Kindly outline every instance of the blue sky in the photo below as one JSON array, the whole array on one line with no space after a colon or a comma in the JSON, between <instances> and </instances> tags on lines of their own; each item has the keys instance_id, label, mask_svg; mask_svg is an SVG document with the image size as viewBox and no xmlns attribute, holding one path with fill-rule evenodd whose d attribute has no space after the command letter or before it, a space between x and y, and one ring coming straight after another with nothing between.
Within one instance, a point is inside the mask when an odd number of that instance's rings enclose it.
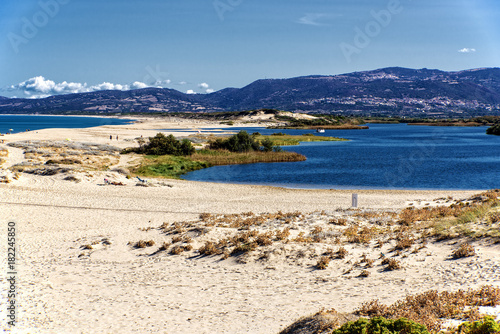
<instances>
[{"instance_id":1,"label":"blue sky","mask_svg":"<svg viewBox=\"0 0 500 334\"><path fill-rule=\"evenodd\" d=\"M2 0L0 4L0 96L39 97L56 94L104 89L127 89L154 86L168 87L185 92L204 93L228 87L242 87L260 78L284 78L314 74L329 75L394 66L414 68L434 68L451 71L474 68L500 66L500 1L494 0L214 0Z\"/></svg>"}]
</instances>

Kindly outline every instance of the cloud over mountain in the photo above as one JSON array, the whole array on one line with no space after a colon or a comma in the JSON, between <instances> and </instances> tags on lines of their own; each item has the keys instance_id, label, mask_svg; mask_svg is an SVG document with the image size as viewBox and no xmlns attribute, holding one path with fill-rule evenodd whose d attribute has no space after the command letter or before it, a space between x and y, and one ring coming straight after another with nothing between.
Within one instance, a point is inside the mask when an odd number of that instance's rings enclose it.
<instances>
[{"instance_id":1,"label":"cloud over mountain","mask_svg":"<svg viewBox=\"0 0 500 334\"><path fill-rule=\"evenodd\" d=\"M57 83L42 76L37 76L12 86L7 89L12 90L18 90L22 91L31 98L39 98L54 95L90 92L104 90L122 90L122 91L134 89L140 89L148 87L148 85L142 82L136 81L129 85L116 84L108 82L104 82L96 85L87 85L87 83L80 83L64 81L60 83Z\"/></svg>"}]
</instances>

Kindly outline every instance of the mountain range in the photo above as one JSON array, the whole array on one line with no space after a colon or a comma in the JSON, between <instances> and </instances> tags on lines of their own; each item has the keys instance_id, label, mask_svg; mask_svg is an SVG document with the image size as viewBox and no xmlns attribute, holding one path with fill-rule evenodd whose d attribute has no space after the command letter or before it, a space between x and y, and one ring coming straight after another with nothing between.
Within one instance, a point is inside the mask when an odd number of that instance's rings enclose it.
<instances>
[{"instance_id":1,"label":"mountain range","mask_svg":"<svg viewBox=\"0 0 500 334\"><path fill-rule=\"evenodd\" d=\"M374 116L436 117L466 117L500 114L500 68L487 68L450 72L428 69L412 69L394 67L375 70L328 76L315 75L284 79L266 79L258 80L242 88L228 88L209 94L186 94L169 88L148 88L126 91L113 90L52 96L40 99L0 98L0 113L79 114L153 113L174 112L207 112L251 110L269 108L297 112Z\"/></svg>"}]
</instances>

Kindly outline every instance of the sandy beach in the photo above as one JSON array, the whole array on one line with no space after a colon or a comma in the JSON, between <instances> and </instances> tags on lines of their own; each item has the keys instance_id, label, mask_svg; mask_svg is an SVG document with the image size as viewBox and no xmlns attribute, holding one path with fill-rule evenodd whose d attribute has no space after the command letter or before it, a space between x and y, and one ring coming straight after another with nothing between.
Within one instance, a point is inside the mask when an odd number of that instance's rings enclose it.
<instances>
[{"instance_id":1,"label":"sandy beach","mask_svg":"<svg viewBox=\"0 0 500 334\"><path fill-rule=\"evenodd\" d=\"M4 136L5 143L0 145L9 151L1 171L11 182L0 184L0 208L3 231L8 222L15 222L17 231L18 321L15 333L277 333L299 318L317 312L323 307L350 313L363 302L377 298L384 303L391 303L408 295L432 289L452 291L462 288L477 288L487 284L500 287L500 245L481 240L475 242L476 256L450 261L450 255L461 241L453 239L441 242L431 242L420 252L401 257L402 270L386 271L377 263L368 277L359 278L357 268L350 274L344 274L363 253L376 260L390 248L376 249L373 244L346 245L350 254L345 260L333 260L325 271L313 268L319 254L329 247L338 248L337 244L308 244L303 258L294 256L301 246L293 243L268 246L269 255L264 260L251 256L245 259L233 256L225 260L218 256L199 256L196 251L208 240L217 240L230 230L215 226L192 240L192 250L176 255L157 250L164 243L172 244L174 236L159 228L164 224L171 226L177 222L192 222L194 228L203 212L214 215L251 213L302 212L300 216L289 224L293 236L312 225L330 229L332 217L349 217L352 192L359 194L359 208L368 212L396 212L410 206L418 207L439 205L470 198L482 191L311 190L289 189L262 186L221 184L172 180L148 180L152 187L137 186L138 180L111 170L117 167L126 167L132 158L120 155L106 170L77 173L78 183L64 180L62 175L43 176L23 173L16 177L6 169L25 160L22 148L10 147L8 143L32 140L87 142L112 145L121 148L134 146L134 138L154 136L158 129L196 129L202 127L224 128L220 124L169 118L141 118L135 124L79 129L47 129ZM1 267L6 269L6 233L2 231ZM132 245L139 240L154 240L154 246L139 249ZM7 280L2 273L1 305L7 300ZM122 182L123 186L105 185L104 179ZM266 232L270 225L263 225L256 228ZM358 222L362 226L373 221L366 219ZM4 321L6 309L2 307L0 317ZM7 329L6 323L2 321L0 328ZM175 131L176 136L190 134Z\"/></svg>"}]
</instances>

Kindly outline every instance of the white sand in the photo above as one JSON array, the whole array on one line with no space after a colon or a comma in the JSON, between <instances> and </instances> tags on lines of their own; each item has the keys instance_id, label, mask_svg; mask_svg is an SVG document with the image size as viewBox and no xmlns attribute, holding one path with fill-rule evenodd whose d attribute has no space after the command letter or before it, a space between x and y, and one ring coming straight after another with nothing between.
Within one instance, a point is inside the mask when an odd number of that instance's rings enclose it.
<instances>
[{"instance_id":1,"label":"white sand","mask_svg":"<svg viewBox=\"0 0 500 334\"><path fill-rule=\"evenodd\" d=\"M343 269L332 263L327 270L317 271L307 267L276 261L270 266L257 263L239 264L210 257L198 258L160 254L149 256L147 251L133 249L126 243L152 239L159 245L169 238L157 230L141 231L140 228L157 227L163 223L196 219L203 212L218 213L316 211L350 207L352 191L308 190L295 190L258 186L203 183L172 180L165 181L170 187L136 187L135 181L122 179L127 186L101 186L104 177L119 177L110 173L97 173L94 178L85 178L78 184L61 180L58 176L37 176L22 174L19 180L0 185L1 239L1 329L6 328L5 320L6 281L3 274L6 267L5 233L7 221L16 221L18 255L19 303L17 331L35 333L275 333L298 318L318 311L321 307L334 308L339 311L353 311L361 302L377 298L387 304L408 295L432 289L453 290L490 284L500 286L500 246L475 245L479 256L453 261L447 259L455 246L449 243L432 244L413 262L408 262L402 270L387 272L377 270L369 277L363 279L339 274ZM1 137L9 141L36 139L87 141L127 147L136 136L153 136L158 128L182 127L195 128L202 124L177 121L171 123L148 120L139 124L82 129L43 130ZM467 191L357 191L361 208L398 209L413 203L431 202L442 197L467 198L476 192ZM10 147L11 154L4 168L22 159L22 153ZM96 243L89 256L78 257L82 252L81 245ZM112 243L107 246L101 243L107 237ZM119 136L119 141L109 139L110 134Z\"/></svg>"}]
</instances>

